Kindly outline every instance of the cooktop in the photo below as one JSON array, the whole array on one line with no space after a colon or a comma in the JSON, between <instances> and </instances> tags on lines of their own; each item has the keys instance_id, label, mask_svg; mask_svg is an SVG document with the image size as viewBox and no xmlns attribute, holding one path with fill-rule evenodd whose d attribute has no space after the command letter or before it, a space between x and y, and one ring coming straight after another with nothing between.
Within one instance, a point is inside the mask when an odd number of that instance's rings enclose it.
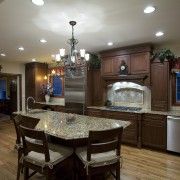
<instances>
[{"instance_id":1,"label":"cooktop","mask_svg":"<svg viewBox=\"0 0 180 180\"><path fill-rule=\"evenodd\" d=\"M143 108L137 107L132 107L118 106L107 106L106 109L114 110L125 111L139 111Z\"/></svg>"}]
</instances>

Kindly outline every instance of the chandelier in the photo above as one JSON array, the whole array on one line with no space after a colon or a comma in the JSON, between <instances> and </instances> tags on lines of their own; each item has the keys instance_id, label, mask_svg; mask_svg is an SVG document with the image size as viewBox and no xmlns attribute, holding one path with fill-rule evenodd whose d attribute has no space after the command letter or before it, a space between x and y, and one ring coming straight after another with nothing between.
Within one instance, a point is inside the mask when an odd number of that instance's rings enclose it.
<instances>
[{"instance_id":1,"label":"chandelier","mask_svg":"<svg viewBox=\"0 0 180 180\"><path fill-rule=\"evenodd\" d=\"M72 35L71 39L68 39L67 42L70 46L70 51L69 55L65 56L65 49L59 49L60 53L56 55L56 60L57 66L68 66L72 68L80 67L85 66L87 65L89 58L89 54L87 53L85 53L85 49L80 49L80 51L79 53L76 49L76 45L78 44L78 40L74 38L74 27L76 24L76 22L74 21L70 21L69 23L72 27Z\"/></svg>"}]
</instances>

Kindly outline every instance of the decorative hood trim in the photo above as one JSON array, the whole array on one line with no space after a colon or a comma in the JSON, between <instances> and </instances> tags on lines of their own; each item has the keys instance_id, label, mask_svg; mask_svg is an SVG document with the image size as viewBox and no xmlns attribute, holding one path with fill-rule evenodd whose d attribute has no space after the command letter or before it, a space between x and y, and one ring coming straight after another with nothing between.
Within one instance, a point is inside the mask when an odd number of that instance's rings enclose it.
<instances>
[{"instance_id":1,"label":"decorative hood trim","mask_svg":"<svg viewBox=\"0 0 180 180\"><path fill-rule=\"evenodd\" d=\"M133 82L141 85L145 85L145 79L149 76L145 75L120 75L116 76L101 76L104 81L106 86L110 84L114 84L113 83L122 81Z\"/></svg>"}]
</instances>

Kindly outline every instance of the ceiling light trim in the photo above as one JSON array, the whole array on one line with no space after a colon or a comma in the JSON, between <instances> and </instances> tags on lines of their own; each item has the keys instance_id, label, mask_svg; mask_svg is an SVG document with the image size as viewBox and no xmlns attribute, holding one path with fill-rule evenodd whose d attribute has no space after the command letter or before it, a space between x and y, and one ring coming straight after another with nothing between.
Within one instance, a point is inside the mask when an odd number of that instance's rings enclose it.
<instances>
[{"instance_id":1,"label":"ceiling light trim","mask_svg":"<svg viewBox=\"0 0 180 180\"><path fill-rule=\"evenodd\" d=\"M144 11L145 14L149 14L155 11L156 8L153 6L149 6L145 8Z\"/></svg>"},{"instance_id":2,"label":"ceiling light trim","mask_svg":"<svg viewBox=\"0 0 180 180\"><path fill-rule=\"evenodd\" d=\"M32 3L36 5L40 6L44 5L44 1L42 0L32 0Z\"/></svg>"}]
</instances>

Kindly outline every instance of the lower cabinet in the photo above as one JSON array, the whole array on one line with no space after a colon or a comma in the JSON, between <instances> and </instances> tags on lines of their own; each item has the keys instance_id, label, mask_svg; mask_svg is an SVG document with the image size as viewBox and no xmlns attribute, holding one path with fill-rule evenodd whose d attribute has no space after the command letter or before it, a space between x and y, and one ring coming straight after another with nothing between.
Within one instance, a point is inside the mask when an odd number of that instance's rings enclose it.
<instances>
[{"instance_id":1,"label":"lower cabinet","mask_svg":"<svg viewBox=\"0 0 180 180\"><path fill-rule=\"evenodd\" d=\"M103 116L107 118L121 120L126 121L130 121L131 123L130 125L123 130L123 134L122 141L124 143L135 145L139 146L138 145L139 143L138 140L138 114L134 113L125 112L109 111L103 111Z\"/></svg>"},{"instance_id":2,"label":"lower cabinet","mask_svg":"<svg viewBox=\"0 0 180 180\"><path fill-rule=\"evenodd\" d=\"M102 115L102 110L97 109L93 109L89 108L87 111L87 115L89 116L96 117L100 117L101 119Z\"/></svg>"},{"instance_id":3,"label":"lower cabinet","mask_svg":"<svg viewBox=\"0 0 180 180\"><path fill-rule=\"evenodd\" d=\"M52 110L53 111L64 112L65 108L64 106L58 105L48 105L50 104L45 105L47 104L35 103L35 107L33 108L39 109Z\"/></svg>"},{"instance_id":4,"label":"lower cabinet","mask_svg":"<svg viewBox=\"0 0 180 180\"><path fill-rule=\"evenodd\" d=\"M142 146L147 147L154 148L162 150L166 150L166 146L167 128L167 116L165 115L147 114L145 114L143 115L142 126Z\"/></svg>"}]
</instances>

